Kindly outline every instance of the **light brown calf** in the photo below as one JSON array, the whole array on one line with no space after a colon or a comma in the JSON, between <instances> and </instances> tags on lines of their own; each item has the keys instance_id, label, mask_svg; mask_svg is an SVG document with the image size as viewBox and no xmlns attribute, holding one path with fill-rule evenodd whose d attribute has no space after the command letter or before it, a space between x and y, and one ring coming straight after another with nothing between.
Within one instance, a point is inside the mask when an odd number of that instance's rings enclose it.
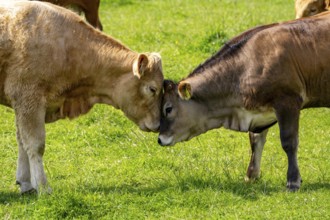
<instances>
[{"instance_id":1,"label":"light brown calf","mask_svg":"<svg viewBox=\"0 0 330 220\"><path fill-rule=\"evenodd\" d=\"M163 146L172 145L178 142L188 140L209 130L221 127L237 131L248 132L250 140L252 152L250 164L247 173L247 179L256 179L260 173L261 154L265 143L268 128L278 122L282 147L288 157L287 182L287 188L293 191L300 188L301 180L297 156L299 140L298 136L300 111L305 108L320 107L330 107L330 64L329 60L330 52L330 12L311 17L282 23L262 26L252 29L234 38L223 46L221 50L198 67L188 76L177 84L165 80L160 131L158 142Z\"/></svg>"},{"instance_id":2,"label":"light brown calf","mask_svg":"<svg viewBox=\"0 0 330 220\"><path fill-rule=\"evenodd\" d=\"M159 127L160 113L160 99L162 91L163 79L161 60L159 55L155 53L140 54L131 50L116 40L87 25L81 17L68 10L64 10L53 4L41 2L0 0L0 104L13 108L16 116L17 140L19 147L17 178L22 193L37 190L41 192L48 191L47 181L43 166L43 156L45 148L45 123L65 118L73 118L86 113L97 103L105 103L120 109L144 131L157 131Z\"/></svg>"},{"instance_id":3,"label":"light brown calf","mask_svg":"<svg viewBox=\"0 0 330 220\"><path fill-rule=\"evenodd\" d=\"M101 24L98 12L100 3L100 0L38 0L41 1L48 2L61 6L65 7L72 6L77 7L78 10L84 12L86 19L91 25L100 30L103 30L102 24Z\"/></svg>"},{"instance_id":4,"label":"light brown calf","mask_svg":"<svg viewBox=\"0 0 330 220\"><path fill-rule=\"evenodd\" d=\"M329 0L295 0L295 7L296 19L304 17L308 17L325 11L328 10L329 6Z\"/></svg>"}]
</instances>

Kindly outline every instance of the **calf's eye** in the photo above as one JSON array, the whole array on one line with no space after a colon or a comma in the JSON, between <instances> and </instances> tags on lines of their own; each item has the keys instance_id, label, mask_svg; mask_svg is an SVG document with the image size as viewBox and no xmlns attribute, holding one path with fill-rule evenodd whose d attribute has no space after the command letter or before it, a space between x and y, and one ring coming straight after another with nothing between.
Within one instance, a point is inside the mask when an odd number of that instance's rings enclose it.
<instances>
[{"instance_id":1,"label":"calf's eye","mask_svg":"<svg viewBox=\"0 0 330 220\"><path fill-rule=\"evenodd\" d=\"M157 90L155 87L151 87L150 85L149 89L151 92L151 93L155 94Z\"/></svg>"},{"instance_id":2,"label":"calf's eye","mask_svg":"<svg viewBox=\"0 0 330 220\"><path fill-rule=\"evenodd\" d=\"M315 8L311 8L310 11L310 13L317 13L317 9Z\"/></svg>"},{"instance_id":3,"label":"calf's eye","mask_svg":"<svg viewBox=\"0 0 330 220\"><path fill-rule=\"evenodd\" d=\"M168 107L166 109L165 108L166 116L172 112L172 107Z\"/></svg>"}]
</instances>

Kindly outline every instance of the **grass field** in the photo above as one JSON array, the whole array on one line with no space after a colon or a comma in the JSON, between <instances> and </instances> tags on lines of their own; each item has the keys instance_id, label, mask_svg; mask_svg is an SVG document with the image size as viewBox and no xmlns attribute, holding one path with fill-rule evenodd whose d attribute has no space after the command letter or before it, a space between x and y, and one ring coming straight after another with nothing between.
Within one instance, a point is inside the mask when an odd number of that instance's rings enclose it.
<instances>
[{"instance_id":1,"label":"grass field","mask_svg":"<svg viewBox=\"0 0 330 220\"><path fill-rule=\"evenodd\" d=\"M262 178L254 183L244 183L244 177L249 160L250 150L247 134L220 129L211 131L189 141L170 148L163 148L157 145L157 134L142 132L119 111L110 106L97 105L89 114L72 121L64 120L47 125L47 145L44 160L47 176L53 191L52 195L40 196L20 196L18 188L15 184L15 176L17 153L13 110L4 107L0 107L0 167L0 219L282 219L330 219L330 139L330 109L316 109L304 110L301 115L300 130L300 145L298 157L303 183L299 192L289 193L285 189L287 164L286 156L280 145L277 125L270 129L262 160ZM247 1L221 0L101 0L100 16L106 33L118 39L132 49L140 52L154 51L161 52L165 77L176 80L183 78L195 67L219 49L223 43L245 30L258 25L287 20L294 18L294 1L282 0L253 0Z\"/></svg>"}]
</instances>

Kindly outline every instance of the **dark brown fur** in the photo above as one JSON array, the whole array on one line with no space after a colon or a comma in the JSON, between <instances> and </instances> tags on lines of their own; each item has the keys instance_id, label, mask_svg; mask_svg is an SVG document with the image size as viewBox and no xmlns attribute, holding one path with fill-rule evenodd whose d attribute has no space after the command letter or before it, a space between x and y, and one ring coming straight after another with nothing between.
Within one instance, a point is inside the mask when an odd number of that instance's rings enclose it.
<instances>
[{"instance_id":1,"label":"dark brown fur","mask_svg":"<svg viewBox=\"0 0 330 220\"><path fill-rule=\"evenodd\" d=\"M98 12L100 4L100 0L38 0L41 1L52 3L61 6L66 7L73 6L78 8L78 10L84 12L86 19L90 24L96 28L97 28L102 31L103 27L100 21L99 14Z\"/></svg>"}]
</instances>

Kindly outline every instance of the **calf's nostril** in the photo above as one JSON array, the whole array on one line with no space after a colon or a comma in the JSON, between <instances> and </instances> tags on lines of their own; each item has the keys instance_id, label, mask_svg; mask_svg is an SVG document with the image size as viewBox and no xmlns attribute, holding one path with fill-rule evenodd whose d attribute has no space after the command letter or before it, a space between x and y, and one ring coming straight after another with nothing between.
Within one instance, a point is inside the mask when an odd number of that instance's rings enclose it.
<instances>
[{"instance_id":1,"label":"calf's nostril","mask_svg":"<svg viewBox=\"0 0 330 220\"><path fill-rule=\"evenodd\" d=\"M158 138L158 144L162 145L162 142L160 138Z\"/></svg>"}]
</instances>

